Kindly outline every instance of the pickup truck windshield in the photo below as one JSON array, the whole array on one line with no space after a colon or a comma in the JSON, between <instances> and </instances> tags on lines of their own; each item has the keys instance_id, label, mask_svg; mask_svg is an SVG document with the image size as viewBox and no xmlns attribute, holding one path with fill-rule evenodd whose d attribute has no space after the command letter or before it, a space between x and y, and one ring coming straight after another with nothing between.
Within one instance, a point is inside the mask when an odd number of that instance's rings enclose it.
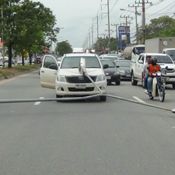
<instances>
[{"instance_id":1,"label":"pickup truck windshield","mask_svg":"<svg viewBox=\"0 0 175 175\"><path fill-rule=\"evenodd\" d=\"M162 63L173 64L173 63L169 56L156 56L157 60L157 63Z\"/></svg>"},{"instance_id":2,"label":"pickup truck windshield","mask_svg":"<svg viewBox=\"0 0 175 175\"><path fill-rule=\"evenodd\" d=\"M61 68L63 69L78 68L80 63L80 59L83 58L85 58L86 62L86 68L101 68L101 66L97 57L93 56L82 56L84 57L76 56L69 57L71 56L67 57L64 57L63 61L62 62Z\"/></svg>"}]
</instances>

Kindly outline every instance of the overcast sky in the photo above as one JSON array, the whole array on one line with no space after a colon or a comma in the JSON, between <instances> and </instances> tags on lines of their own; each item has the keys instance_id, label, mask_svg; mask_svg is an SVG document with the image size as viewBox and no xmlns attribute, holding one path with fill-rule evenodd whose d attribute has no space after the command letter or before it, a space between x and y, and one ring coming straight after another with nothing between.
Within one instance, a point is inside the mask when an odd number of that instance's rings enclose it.
<instances>
[{"instance_id":1,"label":"overcast sky","mask_svg":"<svg viewBox=\"0 0 175 175\"><path fill-rule=\"evenodd\" d=\"M73 47L82 47L83 43L87 42L89 36L89 32L91 29L93 23L94 35L94 40L96 39L97 31L97 26L96 17L98 13L99 25L99 33L101 36L105 34L107 35L107 8L106 3L107 5L107 0L39 0L45 7L49 7L53 12L56 17L57 21L57 26L61 28L58 38L59 41L67 40ZM123 23L126 21L119 16L130 15L134 18L134 13L126 11L120 11L120 8L124 8L130 11L134 11L134 8L128 8L128 4L134 4L135 0L109 0L110 8L110 18L111 24L118 24ZM146 9L147 21L152 18L162 15L166 14L172 16L173 12L175 12L175 0L152 0L154 6L146 5ZM135 19L131 20L131 35L135 33ZM115 26L111 26L111 35L115 37ZM141 16L138 16L138 21L141 26ZM141 12L141 8L137 9ZM92 34L92 30L90 33Z\"/></svg>"}]
</instances>

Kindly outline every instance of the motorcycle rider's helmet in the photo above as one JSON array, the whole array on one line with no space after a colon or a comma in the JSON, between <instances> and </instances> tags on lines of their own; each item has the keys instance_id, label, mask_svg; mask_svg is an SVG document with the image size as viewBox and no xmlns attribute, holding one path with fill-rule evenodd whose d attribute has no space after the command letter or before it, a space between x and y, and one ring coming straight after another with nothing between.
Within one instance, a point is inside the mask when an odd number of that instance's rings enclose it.
<instances>
[{"instance_id":1,"label":"motorcycle rider's helmet","mask_svg":"<svg viewBox=\"0 0 175 175\"><path fill-rule=\"evenodd\" d=\"M153 57L152 60L151 60L153 65L156 65L157 63L157 58Z\"/></svg>"}]
</instances>

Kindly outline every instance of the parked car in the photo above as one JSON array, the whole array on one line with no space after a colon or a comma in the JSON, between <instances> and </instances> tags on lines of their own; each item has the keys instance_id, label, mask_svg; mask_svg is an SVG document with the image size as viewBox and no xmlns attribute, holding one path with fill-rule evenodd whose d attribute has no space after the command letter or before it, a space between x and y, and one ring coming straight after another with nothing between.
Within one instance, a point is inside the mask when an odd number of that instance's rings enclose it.
<instances>
[{"instance_id":1,"label":"parked car","mask_svg":"<svg viewBox=\"0 0 175 175\"><path fill-rule=\"evenodd\" d=\"M116 60L115 62L117 67L118 67L120 75L120 79L123 80L131 80L131 74L130 67L131 61L129 60L123 59L119 59L121 60Z\"/></svg>"},{"instance_id":2,"label":"parked car","mask_svg":"<svg viewBox=\"0 0 175 175\"><path fill-rule=\"evenodd\" d=\"M146 63L147 65L147 61L148 57L156 57L157 59L157 63L162 67L160 68L166 69L166 84L172 84L172 86L175 90L175 65L172 59L169 55L160 53L142 53L135 62L131 62L131 84L133 85L137 85L138 81L141 81L143 86L144 86L144 68Z\"/></svg>"},{"instance_id":3,"label":"parked car","mask_svg":"<svg viewBox=\"0 0 175 175\"><path fill-rule=\"evenodd\" d=\"M78 53L73 53L71 54L65 54L61 60L61 62L59 67L58 69L58 64L57 60L54 56L50 55L46 55L43 57L42 64L40 70L40 82L42 87L55 88L56 92L56 97L58 98L66 96L83 96L100 94L104 94L106 93L107 83L102 64L101 63L98 56L96 54ZM100 101L106 101L106 96L100 96ZM82 59L84 62L84 67L81 65ZM87 77L85 73L84 74L85 71L88 75Z\"/></svg>"},{"instance_id":4,"label":"parked car","mask_svg":"<svg viewBox=\"0 0 175 175\"><path fill-rule=\"evenodd\" d=\"M109 59L101 59L102 64L104 65L108 65L108 68L104 69L105 75L106 75L107 83L108 85L112 83L113 81L116 85L120 85L120 73L117 67L116 66L115 62L113 60Z\"/></svg>"}]
</instances>

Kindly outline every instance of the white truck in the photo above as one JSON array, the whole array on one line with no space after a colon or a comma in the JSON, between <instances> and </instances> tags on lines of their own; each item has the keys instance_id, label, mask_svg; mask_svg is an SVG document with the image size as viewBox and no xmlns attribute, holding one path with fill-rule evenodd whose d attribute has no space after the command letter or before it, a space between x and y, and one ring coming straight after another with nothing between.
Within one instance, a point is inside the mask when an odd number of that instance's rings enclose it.
<instances>
[{"instance_id":1,"label":"white truck","mask_svg":"<svg viewBox=\"0 0 175 175\"><path fill-rule=\"evenodd\" d=\"M145 45L141 44L137 44L139 45L134 45L128 46L124 49L123 53L123 57L126 59L133 61L135 61L138 57L140 53L144 53L145 51Z\"/></svg>"},{"instance_id":2,"label":"white truck","mask_svg":"<svg viewBox=\"0 0 175 175\"><path fill-rule=\"evenodd\" d=\"M175 37L156 37L158 38L153 38L145 40L145 52L148 53L162 53L170 55L174 62L175 62Z\"/></svg>"}]
</instances>

